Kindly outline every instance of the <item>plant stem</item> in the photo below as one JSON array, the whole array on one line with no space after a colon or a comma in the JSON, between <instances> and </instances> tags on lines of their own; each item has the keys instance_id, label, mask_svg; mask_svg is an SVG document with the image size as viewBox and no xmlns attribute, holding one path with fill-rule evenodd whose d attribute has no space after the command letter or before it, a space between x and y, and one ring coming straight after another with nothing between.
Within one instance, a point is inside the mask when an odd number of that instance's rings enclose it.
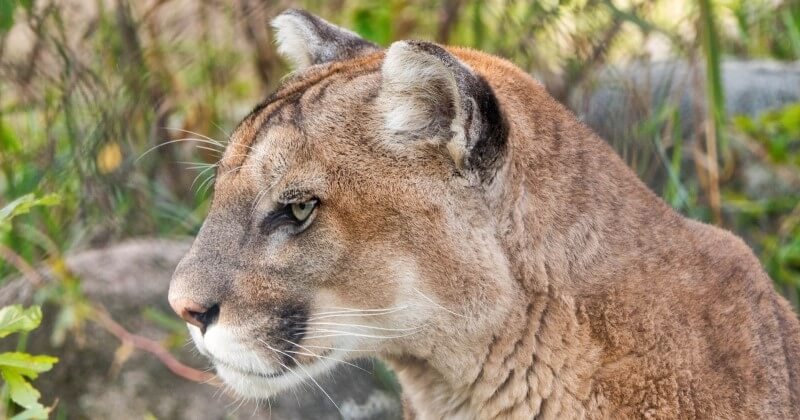
<instances>
[{"instance_id":1,"label":"plant stem","mask_svg":"<svg viewBox=\"0 0 800 420\"><path fill-rule=\"evenodd\" d=\"M706 145L707 162L709 179L708 185L709 201L715 223L719 225L722 221L721 212L721 200L719 190L719 153L725 156L727 152L727 141L722 128L725 117L724 93L722 85L721 72L720 46L712 0L698 0L700 11L700 29L702 41L702 49L705 57L706 69Z\"/></svg>"}]
</instances>

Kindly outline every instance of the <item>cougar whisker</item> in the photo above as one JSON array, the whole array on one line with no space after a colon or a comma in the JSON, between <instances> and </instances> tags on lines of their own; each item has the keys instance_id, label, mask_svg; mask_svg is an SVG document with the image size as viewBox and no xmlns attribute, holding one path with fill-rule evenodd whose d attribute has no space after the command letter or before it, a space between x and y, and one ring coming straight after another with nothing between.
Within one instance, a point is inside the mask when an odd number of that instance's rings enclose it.
<instances>
[{"instance_id":1,"label":"cougar whisker","mask_svg":"<svg viewBox=\"0 0 800 420\"><path fill-rule=\"evenodd\" d=\"M208 147L207 146L197 145L196 148L206 150L217 154L221 156L224 152L224 151Z\"/></svg>"},{"instance_id":2,"label":"cougar whisker","mask_svg":"<svg viewBox=\"0 0 800 420\"><path fill-rule=\"evenodd\" d=\"M198 193L201 194L206 194L207 191L210 186L214 184L216 177L213 173L212 175L207 178L198 188Z\"/></svg>"},{"instance_id":3,"label":"cougar whisker","mask_svg":"<svg viewBox=\"0 0 800 420\"><path fill-rule=\"evenodd\" d=\"M382 311L400 309L404 309L408 306L402 306L400 307L379 308L361 309L356 308L336 307L321 307L321 309L334 309L334 311L322 312L317 313L317 315L330 314L352 312L377 312Z\"/></svg>"},{"instance_id":4,"label":"cougar whisker","mask_svg":"<svg viewBox=\"0 0 800 420\"><path fill-rule=\"evenodd\" d=\"M190 191L194 186L198 179L205 173L215 168L215 166L211 166L213 167L208 167L199 172L195 177L191 185L190 186ZM208 178L206 178L205 182ZM203 184L202 182L201 185ZM199 187L198 190L199 192Z\"/></svg>"},{"instance_id":5,"label":"cougar whisker","mask_svg":"<svg viewBox=\"0 0 800 420\"><path fill-rule=\"evenodd\" d=\"M213 143L218 146L223 148L226 146L218 140L194 131L173 127L162 127L162 129L171 130L193 135L198 136Z\"/></svg>"},{"instance_id":6,"label":"cougar whisker","mask_svg":"<svg viewBox=\"0 0 800 420\"><path fill-rule=\"evenodd\" d=\"M340 313L333 313L325 315L320 315L318 314L308 319L310 321L325 319L331 318L352 317L360 317L377 316L381 316L399 312L406 308L400 308L398 309L385 311L383 312L376 312L360 313L356 312Z\"/></svg>"},{"instance_id":7,"label":"cougar whisker","mask_svg":"<svg viewBox=\"0 0 800 420\"><path fill-rule=\"evenodd\" d=\"M254 213L260 202L267 193L269 191L268 188L264 188L262 191L257 194L251 207L251 213L250 211L251 218Z\"/></svg>"},{"instance_id":8,"label":"cougar whisker","mask_svg":"<svg viewBox=\"0 0 800 420\"><path fill-rule=\"evenodd\" d=\"M319 346L307 344L303 347L322 349L330 350L334 350L349 352L371 352L373 353L377 351L376 349L346 349L333 347Z\"/></svg>"},{"instance_id":9,"label":"cougar whisker","mask_svg":"<svg viewBox=\"0 0 800 420\"><path fill-rule=\"evenodd\" d=\"M280 361L280 357L274 359L275 362L292 374L295 375L300 382L305 382L303 378L292 369L292 368ZM264 340L260 339L257 340L261 342L261 343L265 345L269 350L276 351L276 350L267 344ZM263 362L259 360L259 365L260 363L263 368Z\"/></svg>"},{"instance_id":10,"label":"cougar whisker","mask_svg":"<svg viewBox=\"0 0 800 420\"><path fill-rule=\"evenodd\" d=\"M444 310L449 313L456 316L462 317L467 319L471 319L471 318L465 315L457 313L447 308L436 302L415 287L412 287L413 290L419 294L437 308Z\"/></svg>"},{"instance_id":11,"label":"cougar whisker","mask_svg":"<svg viewBox=\"0 0 800 420\"><path fill-rule=\"evenodd\" d=\"M367 334L345 331L322 329L317 329L311 332L317 334L318 333L321 335L310 335L305 338L308 339L315 339L332 337L347 336L364 338L383 339L389 339L400 338L412 335L420 330L418 330L407 334L395 335L388 335L390 336Z\"/></svg>"},{"instance_id":12,"label":"cougar whisker","mask_svg":"<svg viewBox=\"0 0 800 420\"><path fill-rule=\"evenodd\" d=\"M323 388L303 366L298 360L289 354L282 351L274 348L270 346L265 342L263 340L259 339L264 345L271 350L278 353L286 356L293 360L297 367L304 371L306 375L320 390L338 410L341 416L341 411L338 405L332 398Z\"/></svg>"},{"instance_id":13,"label":"cougar whisker","mask_svg":"<svg viewBox=\"0 0 800 420\"><path fill-rule=\"evenodd\" d=\"M349 327L362 328L378 330L385 331L397 331L399 332L416 330L423 327L403 328L392 328L372 326L359 324L336 323L330 322L309 322L306 324L311 325L334 326Z\"/></svg>"},{"instance_id":14,"label":"cougar whisker","mask_svg":"<svg viewBox=\"0 0 800 420\"><path fill-rule=\"evenodd\" d=\"M194 138L182 138L180 139L176 139L161 143L152 147L148 149L139 156L133 163L138 163L141 159L154 150L167 145L181 142L194 141L201 143L215 144L206 140Z\"/></svg>"},{"instance_id":15,"label":"cougar whisker","mask_svg":"<svg viewBox=\"0 0 800 420\"><path fill-rule=\"evenodd\" d=\"M287 353L292 353L292 354L309 356L317 358L330 360L348 365L368 373L372 373L362 368L350 362L339 359L327 356L319 355L315 353L311 352L301 352L289 350L286 350Z\"/></svg>"}]
</instances>

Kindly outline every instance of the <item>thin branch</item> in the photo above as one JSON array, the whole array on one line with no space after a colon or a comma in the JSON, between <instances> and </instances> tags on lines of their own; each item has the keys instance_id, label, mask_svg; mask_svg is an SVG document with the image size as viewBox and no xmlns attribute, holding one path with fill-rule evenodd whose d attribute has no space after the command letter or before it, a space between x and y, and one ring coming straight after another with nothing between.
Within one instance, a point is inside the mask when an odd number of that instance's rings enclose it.
<instances>
[{"instance_id":1,"label":"thin branch","mask_svg":"<svg viewBox=\"0 0 800 420\"><path fill-rule=\"evenodd\" d=\"M5 245L0 244L0 259L4 260L16 268L34 287L38 288L44 285L45 281L38 271L31 266L25 259Z\"/></svg>"},{"instance_id":2,"label":"thin branch","mask_svg":"<svg viewBox=\"0 0 800 420\"><path fill-rule=\"evenodd\" d=\"M94 309L95 318L101 326L124 343L131 345L133 347L150 353L157 357L167 368L175 374L189 380L200 383L216 383L216 376L206 372L201 371L186 365L177 360L166 348L159 343L151 339L131 333L118 323L114 321L102 305L95 304Z\"/></svg>"}]
</instances>

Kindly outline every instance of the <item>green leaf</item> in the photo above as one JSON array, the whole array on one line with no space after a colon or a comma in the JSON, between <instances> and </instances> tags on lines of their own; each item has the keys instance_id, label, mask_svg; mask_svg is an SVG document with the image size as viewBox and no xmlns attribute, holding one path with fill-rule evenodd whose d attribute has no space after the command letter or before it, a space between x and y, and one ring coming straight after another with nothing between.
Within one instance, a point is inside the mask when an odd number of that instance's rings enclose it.
<instances>
[{"instance_id":1,"label":"green leaf","mask_svg":"<svg viewBox=\"0 0 800 420\"><path fill-rule=\"evenodd\" d=\"M13 402L25 409L24 411L12 417L12 420L33 419L48 419L49 410L38 401L41 396L39 392L21 375L12 369L0 369L2 376L8 387L10 397Z\"/></svg>"},{"instance_id":2,"label":"green leaf","mask_svg":"<svg viewBox=\"0 0 800 420\"><path fill-rule=\"evenodd\" d=\"M2 376L8 386L10 398L17 404L25 408L30 408L39 405L38 400L41 395L22 375L12 369L1 369Z\"/></svg>"},{"instance_id":3,"label":"green leaf","mask_svg":"<svg viewBox=\"0 0 800 420\"><path fill-rule=\"evenodd\" d=\"M10 399L16 404L24 408L24 411L16 415L11 419L47 419L50 410L38 402L41 395L25 378L35 379L39 373L50 370L58 360L54 357L42 355L36 356L19 352L6 352L0 354L0 373L6 385ZM34 329L41 323L42 313L39 306L32 306L26 309L19 305L11 305L0 309L0 338L15 332L30 331Z\"/></svg>"},{"instance_id":4,"label":"green leaf","mask_svg":"<svg viewBox=\"0 0 800 420\"><path fill-rule=\"evenodd\" d=\"M13 24L13 17L15 8L17 4L16 0L0 0L0 33L5 33L10 29Z\"/></svg>"},{"instance_id":5,"label":"green leaf","mask_svg":"<svg viewBox=\"0 0 800 420\"><path fill-rule=\"evenodd\" d=\"M745 115L739 115L732 118L735 126L741 131L751 136L755 136L758 131L755 121L751 118Z\"/></svg>"},{"instance_id":6,"label":"green leaf","mask_svg":"<svg viewBox=\"0 0 800 420\"><path fill-rule=\"evenodd\" d=\"M34 380L38 373L49 371L58 360L56 357L41 355L31 355L26 353L14 352L8 352L0 354L0 368L10 367L16 369L19 373Z\"/></svg>"},{"instance_id":7,"label":"green leaf","mask_svg":"<svg viewBox=\"0 0 800 420\"><path fill-rule=\"evenodd\" d=\"M1 209L0 210L0 227L9 222L15 217L30 212L31 209L38 206L50 206L57 205L60 200L57 194L49 194L36 199L35 194L27 194L16 199Z\"/></svg>"},{"instance_id":8,"label":"green leaf","mask_svg":"<svg viewBox=\"0 0 800 420\"><path fill-rule=\"evenodd\" d=\"M22 412L12 417L10 420L17 420L40 419L47 419L49 416L49 409L45 407L40 404L25 410Z\"/></svg>"},{"instance_id":9,"label":"green leaf","mask_svg":"<svg viewBox=\"0 0 800 420\"><path fill-rule=\"evenodd\" d=\"M20 375L31 379L35 379L39 375L36 371L22 367L0 366L0 370L6 370L15 372Z\"/></svg>"},{"instance_id":10,"label":"green leaf","mask_svg":"<svg viewBox=\"0 0 800 420\"><path fill-rule=\"evenodd\" d=\"M26 331L30 331L34 329L40 324L42 317L41 307L37 306L32 306L26 309L19 305L11 305L0 309L0 338L16 332Z\"/></svg>"},{"instance_id":11,"label":"green leaf","mask_svg":"<svg viewBox=\"0 0 800 420\"><path fill-rule=\"evenodd\" d=\"M3 150L11 155L12 154L20 151L22 147L19 140L9 128L0 119L0 150ZM5 0L0 0L1 2Z\"/></svg>"},{"instance_id":12,"label":"green leaf","mask_svg":"<svg viewBox=\"0 0 800 420\"><path fill-rule=\"evenodd\" d=\"M781 124L785 130L791 133L796 133L796 135L800 135L800 105L796 105L788 106L782 109L780 115L780 120Z\"/></svg>"}]
</instances>

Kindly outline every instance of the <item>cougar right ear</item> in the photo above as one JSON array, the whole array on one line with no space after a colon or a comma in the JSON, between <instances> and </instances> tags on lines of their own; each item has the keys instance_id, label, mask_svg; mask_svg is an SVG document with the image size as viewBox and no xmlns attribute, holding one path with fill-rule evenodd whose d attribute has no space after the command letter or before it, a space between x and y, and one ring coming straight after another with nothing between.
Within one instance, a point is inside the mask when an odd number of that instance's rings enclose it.
<instances>
[{"instance_id":1,"label":"cougar right ear","mask_svg":"<svg viewBox=\"0 0 800 420\"><path fill-rule=\"evenodd\" d=\"M486 80L441 46L429 42L411 41L399 41L392 44L388 50L382 66L382 87L378 101L384 118L384 129L410 142L420 138L434 139L442 142L459 170L476 172L482 180L490 179L501 163L506 149L508 128L492 88Z\"/></svg>"},{"instance_id":2,"label":"cougar right ear","mask_svg":"<svg viewBox=\"0 0 800 420\"><path fill-rule=\"evenodd\" d=\"M332 24L303 10L290 9L285 11L272 20L272 26L275 30L279 53L291 61L295 69L299 70L312 65L353 58L359 55L380 50L378 46L362 38L355 33Z\"/></svg>"}]
</instances>

